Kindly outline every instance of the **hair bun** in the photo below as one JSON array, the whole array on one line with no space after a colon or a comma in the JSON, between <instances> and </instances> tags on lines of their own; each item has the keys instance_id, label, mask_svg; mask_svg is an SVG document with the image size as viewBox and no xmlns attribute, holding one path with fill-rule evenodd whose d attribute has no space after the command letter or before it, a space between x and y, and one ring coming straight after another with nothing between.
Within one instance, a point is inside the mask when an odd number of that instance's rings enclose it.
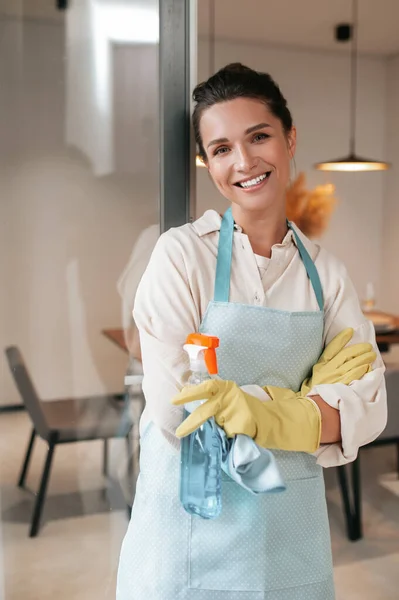
<instances>
[{"instance_id":1,"label":"hair bun","mask_svg":"<svg viewBox=\"0 0 399 600\"><path fill-rule=\"evenodd\" d=\"M227 65L223 68L223 71L232 73L237 74L253 74L253 70L239 62L235 62L237 63L231 63Z\"/></svg>"}]
</instances>

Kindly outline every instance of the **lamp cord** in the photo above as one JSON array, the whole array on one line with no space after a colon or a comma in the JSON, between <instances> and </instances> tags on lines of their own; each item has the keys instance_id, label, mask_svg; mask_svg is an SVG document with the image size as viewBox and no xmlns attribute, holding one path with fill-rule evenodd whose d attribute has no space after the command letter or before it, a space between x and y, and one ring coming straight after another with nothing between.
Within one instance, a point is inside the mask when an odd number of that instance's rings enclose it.
<instances>
[{"instance_id":1,"label":"lamp cord","mask_svg":"<svg viewBox=\"0 0 399 600\"><path fill-rule=\"evenodd\" d=\"M210 0L209 9L209 76L212 76L215 72L215 33L216 13L215 0Z\"/></svg>"},{"instance_id":2,"label":"lamp cord","mask_svg":"<svg viewBox=\"0 0 399 600\"><path fill-rule=\"evenodd\" d=\"M351 96L350 119L350 155L355 155L356 116L357 83L357 71L358 37L357 33L358 27L358 0L353 0L352 7L352 39L351 62Z\"/></svg>"}]
</instances>

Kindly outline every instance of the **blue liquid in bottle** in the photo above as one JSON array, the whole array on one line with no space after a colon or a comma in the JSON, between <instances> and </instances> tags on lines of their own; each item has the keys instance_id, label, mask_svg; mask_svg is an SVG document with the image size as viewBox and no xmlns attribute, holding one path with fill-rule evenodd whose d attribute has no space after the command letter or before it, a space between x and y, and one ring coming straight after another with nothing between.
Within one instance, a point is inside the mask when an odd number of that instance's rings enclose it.
<instances>
[{"instance_id":1,"label":"blue liquid in bottle","mask_svg":"<svg viewBox=\"0 0 399 600\"><path fill-rule=\"evenodd\" d=\"M195 431L181 440L180 500L185 510L190 514L197 515L205 519L213 519L219 516L222 508L221 489L221 478L222 444L214 419L210 419ZM189 384L197 384L210 378L207 372L198 372L193 372ZM192 411L203 402L192 402L185 407ZM185 410L184 418L188 416L189 412Z\"/></svg>"}]
</instances>

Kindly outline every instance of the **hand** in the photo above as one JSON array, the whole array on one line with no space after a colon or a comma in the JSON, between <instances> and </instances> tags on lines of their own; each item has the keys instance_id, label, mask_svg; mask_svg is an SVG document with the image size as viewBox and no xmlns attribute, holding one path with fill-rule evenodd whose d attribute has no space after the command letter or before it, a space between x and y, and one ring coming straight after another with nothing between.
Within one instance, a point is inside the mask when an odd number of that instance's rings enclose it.
<instances>
[{"instance_id":1,"label":"hand","mask_svg":"<svg viewBox=\"0 0 399 600\"><path fill-rule=\"evenodd\" d=\"M176 434L179 438L190 434L210 418L214 416L216 423L224 429L229 438L239 434L249 435L260 447L296 451L313 452L320 446L321 424L320 412L316 404L308 398L302 398L290 390L284 390L286 397L279 402L266 401L262 402L257 398L246 393L232 381L210 380L196 386L185 387L171 402L175 405L183 405L193 401L207 400L190 414L178 428Z\"/></svg>"},{"instance_id":2,"label":"hand","mask_svg":"<svg viewBox=\"0 0 399 600\"><path fill-rule=\"evenodd\" d=\"M217 424L225 429L226 433L229 437L242 433L254 437L256 433L256 427L250 407L252 401L261 402L256 398L243 392L239 386L232 381L218 380L209 380L198 385L185 387L171 402L175 405L181 405L200 400L207 400L193 411L177 429L176 433L177 437L183 437L193 432L210 418L214 417Z\"/></svg>"},{"instance_id":3,"label":"hand","mask_svg":"<svg viewBox=\"0 0 399 600\"><path fill-rule=\"evenodd\" d=\"M360 379L368 372L372 370L372 364L376 359L376 355L370 343L360 343L346 347L347 343L352 339L354 332L353 328L347 328L341 332L328 344L320 357L318 362L313 367L311 377L304 380L300 391L302 396L306 396L314 386L322 384L342 383L348 385L354 381Z\"/></svg>"}]
</instances>

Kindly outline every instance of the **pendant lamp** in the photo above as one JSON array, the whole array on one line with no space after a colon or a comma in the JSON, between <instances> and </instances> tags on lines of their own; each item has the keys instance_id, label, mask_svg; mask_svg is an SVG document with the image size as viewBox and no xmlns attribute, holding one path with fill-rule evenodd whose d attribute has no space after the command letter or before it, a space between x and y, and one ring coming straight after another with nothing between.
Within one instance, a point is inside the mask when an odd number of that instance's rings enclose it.
<instances>
[{"instance_id":1,"label":"pendant lamp","mask_svg":"<svg viewBox=\"0 0 399 600\"><path fill-rule=\"evenodd\" d=\"M196 166L199 167L206 167L206 166L201 157L198 153L196 156Z\"/></svg>"},{"instance_id":2,"label":"pendant lamp","mask_svg":"<svg viewBox=\"0 0 399 600\"><path fill-rule=\"evenodd\" d=\"M372 159L361 157L356 154L355 145L356 117L357 68L357 40L358 18L358 0L353 0L353 8L352 31L351 40L352 44L351 53L351 87L350 110L350 131L349 154L344 157L317 163L314 168L324 171L344 171L348 172L363 171L377 171L386 170L390 167L389 163Z\"/></svg>"},{"instance_id":3,"label":"pendant lamp","mask_svg":"<svg viewBox=\"0 0 399 600\"><path fill-rule=\"evenodd\" d=\"M215 23L216 17L215 0L210 0L209 5L209 76L213 75L215 71ZM198 153L197 152L196 159L196 167L206 167L206 165Z\"/></svg>"}]
</instances>

